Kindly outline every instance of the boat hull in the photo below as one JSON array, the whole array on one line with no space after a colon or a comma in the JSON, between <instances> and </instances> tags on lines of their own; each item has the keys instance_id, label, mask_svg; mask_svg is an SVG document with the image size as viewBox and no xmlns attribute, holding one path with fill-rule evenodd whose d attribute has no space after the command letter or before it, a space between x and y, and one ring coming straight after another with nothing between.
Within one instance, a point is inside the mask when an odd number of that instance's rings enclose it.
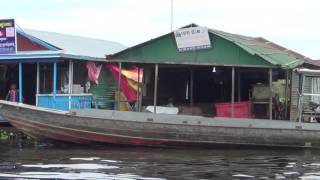
<instances>
[{"instance_id":1,"label":"boat hull","mask_svg":"<svg viewBox=\"0 0 320 180\"><path fill-rule=\"evenodd\" d=\"M104 143L134 145L166 147L190 146L195 147L238 146L255 146L278 147L309 147L320 148L320 124L298 123L283 121L278 121L247 119L239 119L207 118L195 116L167 115L160 115L145 113L124 112L101 110L81 110L68 112L51 110L25 105L4 102L0 101L0 112L8 122L25 133L35 138L42 140L49 140L62 141L76 143Z\"/></svg>"}]
</instances>

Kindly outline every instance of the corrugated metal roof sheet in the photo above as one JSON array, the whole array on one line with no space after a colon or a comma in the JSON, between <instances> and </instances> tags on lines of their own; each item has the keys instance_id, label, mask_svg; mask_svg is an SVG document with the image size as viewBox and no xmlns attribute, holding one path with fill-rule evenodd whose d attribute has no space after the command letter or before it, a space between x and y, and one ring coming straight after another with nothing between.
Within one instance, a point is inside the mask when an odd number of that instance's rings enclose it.
<instances>
[{"instance_id":1,"label":"corrugated metal roof sheet","mask_svg":"<svg viewBox=\"0 0 320 180\"><path fill-rule=\"evenodd\" d=\"M267 39L251 37L235 34L233 34L217 30L209 29L209 33L210 32L234 43L251 54L253 55L257 55L261 57L270 63L274 65L279 65L284 68L290 68L298 66L304 63L304 61L305 57L299 54L292 51L288 51L284 48L280 48L281 46L276 45L276 44L266 40Z\"/></svg>"},{"instance_id":2,"label":"corrugated metal roof sheet","mask_svg":"<svg viewBox=\"0 0 320 180\"><path fill-rule=\"evenodd\" d=\"M97 39L78 36L62 34L60 33L42 31L26 29L23 29L24 32L39 39L48 43L65 51L66 54L85 56L97 58L105 58L105 54L110 54L118 52L126 48L125 46L119 43L111 41Z\"/></svg>"},{"instance_id":3,"label":"corrugated metal roof sheet","mask_svg":"<svg viewBox=\"0 0 320 180\"><path fill-rule=\"evenodd\" d=\"M86 56L71 54L67 54L63 52L63 50L43 50L39 51L18 51L17 54L10 54L0 55L0 63L4 63L11 62L11 63L18 62L38 62L50 60L54 59L58 59L63 60L60 58L67 59L73 59L85 61L95 61L106 62L106 58L98 58Z\"/></svg>"},{"instance_id":4,"label":"corrugated metal roof sheet","mask_svg":"<svg viewBox=\"0 0 320 180\"><path fill-rule=\"evenodd\" d=\"M209 33L220 37L228 41L233 43L247 52L252 55L259 56L267 62L275 66L280 66L283 68L293 68L298 66L304 63L320 66L320 62L319 65L312 60L298 53L283 47L260 37L251 37L235 34L225 32L219 30L209 29ZM170 33L159 37L143 43L127 49L118 53L108 56L108 59L111 60L117 61L117 57L122 55L131 51L135 49L143 48L147 43L149 46L157 40L166 36L169 36L173 33ZM183 27L182 28L192 27L199 26L195 24L191 24Z\"/></svg>"}]
</instances>

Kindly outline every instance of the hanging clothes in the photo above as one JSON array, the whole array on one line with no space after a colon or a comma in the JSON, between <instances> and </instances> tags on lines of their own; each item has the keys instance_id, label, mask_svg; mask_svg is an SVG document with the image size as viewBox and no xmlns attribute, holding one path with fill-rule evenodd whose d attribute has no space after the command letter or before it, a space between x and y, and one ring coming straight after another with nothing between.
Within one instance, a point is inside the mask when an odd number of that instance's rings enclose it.
<instances>
[{"instance_id":1,"label":"hanging clothes","mask_svg":"<svg viewBox=\"0 0 320 180\"><path fill-rule=\"evenodd\" d=\"M98 81L99 77L102 67L102 65L96 66L97 65L93 62L88 62L86 66L88 71L88 77L89 81L94 83L96 84L100 83Z\"/></svg>"}]
</instances>

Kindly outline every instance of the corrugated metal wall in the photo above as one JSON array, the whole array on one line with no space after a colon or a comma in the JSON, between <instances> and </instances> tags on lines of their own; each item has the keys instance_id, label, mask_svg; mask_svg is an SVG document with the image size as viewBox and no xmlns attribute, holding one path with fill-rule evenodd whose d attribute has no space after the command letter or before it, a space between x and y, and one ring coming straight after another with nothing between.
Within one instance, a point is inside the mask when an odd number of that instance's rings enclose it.
<instances>
[{"instance_id":1,"label":"corrugated metal wall","mask_svg":"<svg viewBox=\"0 0 320 180\"><path fill-rule=\"evenodd\" d=\"M290 119L292 121L296 121L298 116L298 99L299 93L298 95L299 81L299 77L298 73L294 72L292 72L292 78L291 99ZM311 93L311 78L309 77L305 79L305 83L304 92L307 93ZM311 97L309 96L305 96L304 99L304 106L308 106L311 100Z\"/></svg>"},{"instance_id":2,"label":"corrugated metal wall","mask_svg":"<svg viewBox=\"0 0 320 180\"><path fill-rule=\"evenodd\" d=\"M97 106L97 108L113 110L114 108L114 99L115 93L117 89L118 84L116 80L114 78L112 74L109 70L107 66L108 65L103 65L100 76L99 77L99 84L97 85L91 86L90 91L93 95L93 102L94 106Z\"/></svg>"}]
</instances>

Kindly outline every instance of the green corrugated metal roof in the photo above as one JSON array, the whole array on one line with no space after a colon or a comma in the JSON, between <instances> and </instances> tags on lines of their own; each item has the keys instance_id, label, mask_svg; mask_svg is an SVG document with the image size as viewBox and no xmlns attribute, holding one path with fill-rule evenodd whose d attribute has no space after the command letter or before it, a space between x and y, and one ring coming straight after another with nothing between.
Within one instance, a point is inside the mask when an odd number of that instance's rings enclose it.
<instances>
[{"instance_id":1,"label":"green corrugated metal roof","mask_svg":"<svg viewBox=\"0 0 320 180\"><path fill-rule=\"evenodd\" d=\"M304 63L304 61L303 60L288 54L286 51L283 51L269 45L267 44L269 43L259 41L257 38L228 33L221 31L217 30L209 29L209 32L217 35L221 37L234 43L249 53L253 55L257 55L261 57L265 60L274 65L279 65L284 68L293 68L300 65Z\"/></svg>"},{"instance_id":2,"label":"green corrugated metal roof","mask_svg":"<svg viewBox=\"0 0 320 180\"><path fill-rule=\"evenodd\" d=\"M287 68L291 69L300 65L305 62L303 58L287 53L287 49L283 50L273 46L275 44L261 38L257 38L234 34L212 29L209 29L210 38L212 43L212 48L205 50L199 50L195 52L178 52L177 49L173 33L167 34L130 48L124 50L118 53L108 56L107 59L114 62L117 61L147 63L184 64L195 64L218 65L241 66L263 66ZM197 26L193 24L185 27Z\"/></svg>"}]
</instances>

